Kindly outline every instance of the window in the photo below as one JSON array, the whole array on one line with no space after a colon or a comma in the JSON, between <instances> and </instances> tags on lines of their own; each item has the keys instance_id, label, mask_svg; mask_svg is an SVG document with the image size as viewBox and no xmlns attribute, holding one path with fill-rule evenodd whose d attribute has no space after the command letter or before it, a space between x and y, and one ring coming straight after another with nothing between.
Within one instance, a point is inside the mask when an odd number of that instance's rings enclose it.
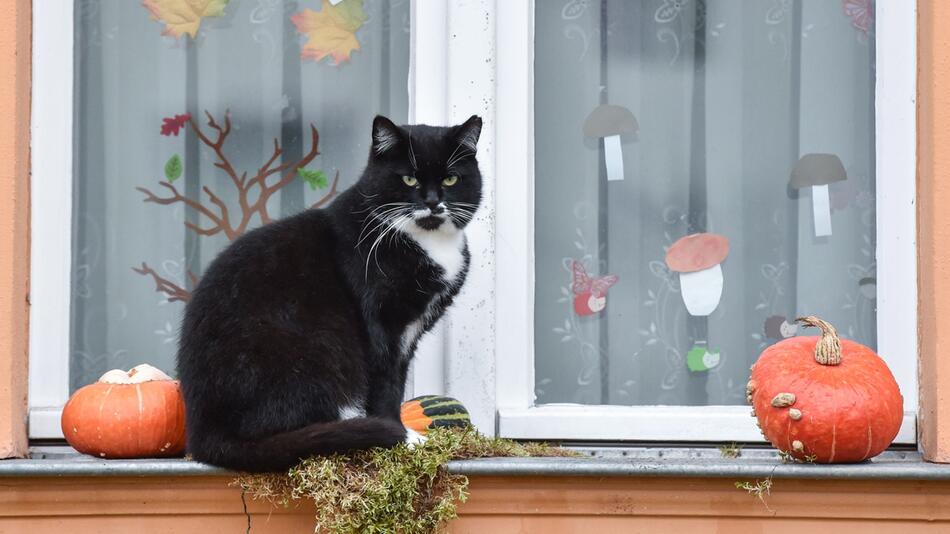
<instances>
[{"instance_id":1,"label":"window","mask_svg":"<svg viewBox=\"0 0 950 534\"><path fill-rule=\"evenodd\" d=\"M103 369L148 361L171 366L177 303L163 304L152 275L135 273L143 263L182 288L228 240L224 232L199 237L183 223L214 224L177 204L143 203L142 186L158 196L171 193L161 180L213 206L204 185L238 213L232 179L186 120L176 135L161 135L162 120L188 112L204 134L217 134L202 114L206 108L220 125L228 108L233 126L224 151L235 169L253 176L271 154L276 136L288 160L308 154L307 124L320 129L320 155L307 164L311 179L295 179L272 193L266 207L273 218L321 201L337 169L341 188L351 182L365 157L364 126L377 110L414 122L445 124L479 113L485 121L479 148L485 202L466 234L475 261L450 316L419 346L409 391L449 394L465 401L478 428L510 437L566 440L755 441L761 438L740 395L748 366L778 329L764 327L767 319L811 312L827 316L850 336L876 347L894 371L905 398L906 417L898 442L914 443L916 406L915 123L915 7L901 0L851 1L608 0L537 2L361 2L367 18L354 34L361 48L340 66L299 59L309 37L298 33L291 14L324 8L332 0L301 0L294 9L264 1L229 3L221 14L202 19L194 40L159 36L164 26L138 4L106 12L94 2L34 5L34 50L30 433L33 438L59 437L59 412L72 387ZM689 315L683 299L681 273L669 272L664 249L688 234L703 231L727 237L731 248L720 264L724 288L712 313ZM823 183L796 190L788 185L797 165L809 165L808 154L831 154L847 178L827 185L831 236L815 236L815 214L822 214ZM573 259L592 277L617 274L601 312L588 295L574 310ZM584 133L584 120L604 103L626 108L627 131ZM662 302L669 317L661 324L651 303Z\"/></svg>"},{"instance_id":2,"label":"window","mask_svg":"<svg viewBox=\"0 0 950 534\"><path fill-rule=\"evenodd\" d=\"M67 15L49 12L37 5L37 54L34 189L34 297L30 396L32 437L59 437L59 411L69 394L113 368L127 369L145 361L173 374L181 310L202 270L229 241L261 223L326 202L357 179L365 163L372 117L379 112L403 123L410 117L408 96L410 3L367 0L332 2L225 2L201 16L178 18L160 0L122 4L106 9L97 0L80 0ZM345 39L329 42L314 22L332 12ZM63 156L63 146L71 147L73 166ZM74 130L63 127L63 117L70 117ZM62 58L43 55L55 50Z\"/></svg>"},{"instance_id":3,"label":"window","mask_svg":"<svg viewBox=\"0 0 950 534\"><path fill-rule=\"evenodd\" d=\"M507 83L526 94L507 110L530 109L528 129L499 135L500 166L528 169L529 187L498 193L498 241L524 244L524 252L498 246L498 279L516 269L526 292L505 281L495 286L506 302L497 308L498 347L497 390L498 427L501 435L528 438L741 441L761 440L743 397L749 367L765 347L796 332L788 323L799 314L820 314L838 325L844 336L877 348L899 379L908 415L897 441L915 441L916 380L915 301L913 178L914 136L913 6L894 2L840 2L608 1L537 3L528 11L500 6L499 35L524 56L499 60L499 111ZM695 233L713 233L716 252L695 274L666 261L667 251L680 239ZM513 63L532 64L532 73L516 74ZM528 150L503 152L505 143L522 144Z\"/></svg>"},{"instance_id":4,"label":"window","mask_svg":"<svg viewBox=\"0 0 950 534\"><path fill-rule=\"evenodd\" d=\"M552 2L536 4L535 117L535 350L536 402L623 405L743 405L748 369L762 348L794 333L794 316L815 314L833 323L844 335L871 347L876 346L873 23L848 17L837 3L743 3L715 1L676 4L633 2L577 3L572 11ZM665 257L676 242L676 250L712 246L701 271L678 273ZM679 239L700 232L710 237Z\"/></svg>"}]
</instances>

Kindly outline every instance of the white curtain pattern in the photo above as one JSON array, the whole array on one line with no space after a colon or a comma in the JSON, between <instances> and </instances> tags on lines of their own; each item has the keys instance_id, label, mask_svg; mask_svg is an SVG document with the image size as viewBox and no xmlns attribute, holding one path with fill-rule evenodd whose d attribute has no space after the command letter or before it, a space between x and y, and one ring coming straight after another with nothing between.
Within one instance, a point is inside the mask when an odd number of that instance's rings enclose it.
<instances>
[{"instance_id":1,"label":"white curtain pattern","mask_svg":"<svg viewBox=\"0 0 950 534\"><path fill-rule=\"evenodd\" d=\"M254 176L273 154L275 137L283 150L273 166L301 160L311 148L310 123L319 130L319 154L306 169L325 173L326 183L311 173L313 186L298 177L270 197L266 207L272 218L302 210L325 196L337 171L340 190L356 180L366 161L372 117L379 112L404 123L408 115L409 1L361 0L367 19L355 33L360 47L337 66L331 57L318 62L301 59L301 48L308 38L298 32L290 17L306 9L318 12L325 7L318 1L245 0L228 2L220 16L204 17L195 38L163 36L164 23L152 19L142 3L81 0L76 3L75 189L70 387L73 391L112 368L127 368L146 361L172 374L182 302L168 302L167 294L155 291L155 280L132 271L145 261L160 277L187 290L192 286L189 271L197 275L229 241L224 232L205 237L185 228L185 220L206 228L214 225L180 202L167 205L142 202L147 197L135 187L145 187L162 198L171 193L158 183L166 178L165 165L176 154L182 159L182 175L172 183L185 196L215 208L202 188L207 187L229 206L232 218L241 218L237 192L227 173L215 166L217 155L185 125L177 136L159 134L163 119L188 112L213 142L216 131L207 125L206 109L222 127L228 110L233 127L221 149L236 172ZM262 223L255 215L249 227Z\"/></svg>"},{"instance_id":2,"label":"white curtain pattern","mask_svg":"<svg viewBox=\"0 0 950 534\"><path fill-rule=\"evenodd\" d=\"M817 314L835 324L844 336L875 347L874 82L873 6L857 0L752 1L706 0L578 1L538 2L536 14L536 255L535 364L537 402L632 405L716 405L745 403L744 386L750 366L761 350L792 330L780 320L803 314ZM722 264L723 292L717 309L707 317L690 317L680 294L679 273L670 272L664 261L666 249L679 238L699 231L727 236L731 250ZM846 169L847 179L829 185L832 236L815 237L811 191L789 186L790 174L801 156L815 153L834 154ZM602 103L625 107L637 117L639 134L620 136L625 180L607 182L603 141L585 137L581 129L588 114ZM591 276L617 275L620 281L609 289L604 313L579 317L572 308L570 261L581 260Z\"/></svg>"}]
</instances>

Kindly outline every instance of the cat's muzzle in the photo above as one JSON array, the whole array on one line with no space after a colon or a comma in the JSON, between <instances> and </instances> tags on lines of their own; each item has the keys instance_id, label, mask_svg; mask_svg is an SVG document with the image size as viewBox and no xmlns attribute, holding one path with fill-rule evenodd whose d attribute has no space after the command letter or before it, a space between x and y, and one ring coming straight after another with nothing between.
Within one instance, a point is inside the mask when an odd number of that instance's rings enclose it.
<instances>
[{"instance_id":1,"label":"cat's muzzle","mask_svg":"<svg viewBox=\"0 0 950 534\"><path fill-rule=\"evenodd\" d=\"M447 221L448 215L443 203L441 203L434 207L415 210L412 215L416 225L425 230L436 230Z\"/></svg>"}]
</instances>

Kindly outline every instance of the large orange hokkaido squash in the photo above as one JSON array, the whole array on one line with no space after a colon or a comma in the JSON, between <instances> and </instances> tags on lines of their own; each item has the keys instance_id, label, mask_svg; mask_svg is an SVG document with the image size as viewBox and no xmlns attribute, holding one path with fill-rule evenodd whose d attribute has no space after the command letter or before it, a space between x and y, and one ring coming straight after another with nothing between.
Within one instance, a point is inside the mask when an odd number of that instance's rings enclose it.
<instances>
[{"instance_id":1,"label":"large orange hokkaido squash","mask_svg":"<svg viewBox=\"0 0 950 534\"><path fill-rule=\"evenodd\" d=\"M882 359L869 348L853 341L840 339L832 325L816 317L811 316L797 319L802 325L819 327L821 336L794 337L779 342L766 349L755 364L747 388L747 397L764 435L774 446L798 459L823 463L840 463L859 462L875 456L888 447L899 431L903 415L903 400L893 375Z\"/></svg>"},{"instance_id":2,"label":"large orange hokkaido squash","mask_svg":"<svg viewBox=\"0 0 950 534\"><path fill-rule=\"evenodd\" d=\"M107 372L99 380L76 391L64 407L61 422L63 433L68 443L80 452L103 458L128 458L169 457L181 455L185 447L185 409L178 383L163 372L144 363L127 372L118 369Z\"/></svg>"}]
</instances>

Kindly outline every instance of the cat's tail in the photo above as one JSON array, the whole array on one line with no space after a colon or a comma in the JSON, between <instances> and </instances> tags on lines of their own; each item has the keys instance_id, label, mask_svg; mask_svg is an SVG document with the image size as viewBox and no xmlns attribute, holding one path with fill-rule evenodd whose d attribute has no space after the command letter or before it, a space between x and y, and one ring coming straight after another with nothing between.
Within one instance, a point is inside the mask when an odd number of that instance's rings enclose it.
<instances>
[{"instance_id":1,"label":"cat's tail","mask_svg":"<svg viewBox=\"0 0 950 534\"><path fill-rule=\"evenodd\" d=\"M189 451L196 460L230 469L249 472L272 472L288 470L302 459L315 455L324 455L380 447L391 447L404 441L407 431L401 423L381 418L366 417L314 424L295 430L278 434L259 440L247 441L214 439L203 443L199 440L189 440Z\"/></svg>"}]
</instances>

